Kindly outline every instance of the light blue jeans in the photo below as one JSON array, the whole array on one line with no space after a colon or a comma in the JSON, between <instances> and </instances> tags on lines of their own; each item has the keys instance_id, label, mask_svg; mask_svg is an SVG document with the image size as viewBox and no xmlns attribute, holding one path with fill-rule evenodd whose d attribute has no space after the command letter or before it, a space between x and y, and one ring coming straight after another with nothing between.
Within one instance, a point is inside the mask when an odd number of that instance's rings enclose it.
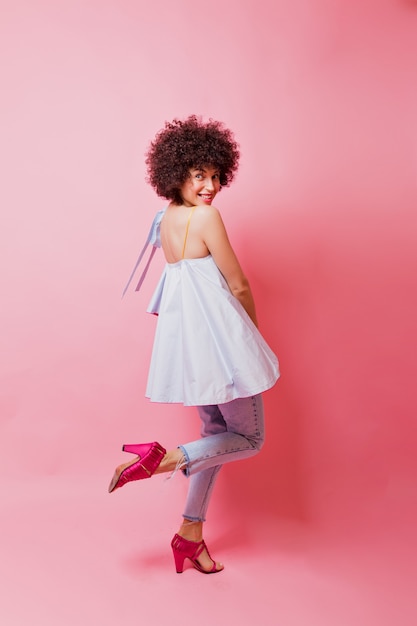
<instances>
[{"instance_id":1,"label":"light blue jeans","mask_svg":"<svg viewBox=\"0 0 417 626\"><path fill-rule=\"evenodd\" d=\"M240 398L225 404L201 406L197 407L202 422L201 439L179 446L185 456L186 466L183 471L190 481L185 509L183 514L184 518L194 521L204 521L215 481L222 464L251 457L258 453L264 443L264 417L262 396L260 394L246 398Z\"/></svg>"}]
</instances>

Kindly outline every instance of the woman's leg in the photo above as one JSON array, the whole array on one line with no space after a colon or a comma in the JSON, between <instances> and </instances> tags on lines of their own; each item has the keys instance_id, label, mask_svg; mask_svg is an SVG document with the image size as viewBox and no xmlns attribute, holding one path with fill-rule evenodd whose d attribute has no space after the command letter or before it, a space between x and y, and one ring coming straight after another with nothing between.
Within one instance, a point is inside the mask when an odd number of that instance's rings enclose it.
<instances>
[{"instance_id":1,"label":"woman's leg","mask_svg":"<svg viewBox=\"0 0 417 626\"><path fill-rule=\"evenodd\" d=\"M183 517L188 520L197 522L204 521L211 494L221 465L215 466L190 475L188 493ZM197 408L201 421L201 437L204 438L223 433L227 431L227 425L219 408L216 404L215 405L199 406Z\"/></svg>"},{"instance_id":2,"label":"woman's leg","mask_svg":"<svg viewBox=\"0 0 417 626\"><path fill-rule=\"evenodd\" d=\"M214 405L197 407L202 423L201 440L180 446L186 460L185 472L189 477L189 488L183 516L184 520L178 532L179 535L191 541L201 541L203 537L203 524L214 485L221 467L226 462L246 458L257 453L262 446L264 435L263 405L261 396L241 399L222 405ZM205 550L198 559L204 569L209 570L214 565ZM208 463L212 466L198 470L198 464ZM223 569L222 563L216 563L217 570ZM196 455L202 455L199 460ZM192 461L194 454L196 461Z\"/></svg>"},{"instance_id":3,"label":"woman's leg","mask_svg":"<svg viewBox=\"0 0 417 626\"><path fill-rule=\"evenodd\" d=\"M221 466L225 463L250 457L256 454L263 445L264 437L264 428L263 405L261 394L253 397L238 399L226 404L203 406L197 408L202 422L201 439L178 447L183 452L185 465L184 472L190 479L189 489L183 516L188 520L198 522L205 522L205 516L215 481Z\"/></svg>"},{"instance_id":4,"label":"woman's leg","mask_svg":"<svg viewBox=\"0 0 417 626\"><path fill-rule=\"evenodd\" d=\"M186 466L183 471L189 476L225 463L248 458L258 453L264 443L264 418L262 397L260 394L246 398L240 398L225 404L215 405L224 423L225 430L205 436L198 440L179 446L184 456ZM220 419L215 411L216 428L219 428ZM201 407L206 411L213 407Z\"/></svg>"}]
</instances>

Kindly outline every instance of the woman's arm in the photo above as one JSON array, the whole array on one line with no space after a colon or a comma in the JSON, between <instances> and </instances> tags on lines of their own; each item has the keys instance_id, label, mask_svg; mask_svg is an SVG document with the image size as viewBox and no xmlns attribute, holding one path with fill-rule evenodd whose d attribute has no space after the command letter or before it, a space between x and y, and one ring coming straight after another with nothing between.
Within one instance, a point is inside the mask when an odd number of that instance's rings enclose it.
<instances>
[{"instance_id":1,"label":"woman's arm","mask_svg":"<svg viewBox=\"0 0 417 626\"><path fill-rule=\"evenodd\" d=\"M202 228L204 242L218 267L225 279L232 293L240 302L256 326L258 326L254 300L248 280L244 274L228 238L225 227L219 212L216 208L211 205L205 213L203 230Z\"/></svg>"}]
</instances>

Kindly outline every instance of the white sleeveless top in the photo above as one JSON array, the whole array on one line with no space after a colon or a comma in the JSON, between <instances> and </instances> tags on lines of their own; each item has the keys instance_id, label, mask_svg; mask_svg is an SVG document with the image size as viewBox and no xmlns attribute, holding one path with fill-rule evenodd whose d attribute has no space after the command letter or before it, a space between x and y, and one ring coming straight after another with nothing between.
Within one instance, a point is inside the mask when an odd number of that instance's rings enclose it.
<instances>
[{"instance_id":1,"label":"white sleeveless top","mask_svg":"<svg viewBox=\"0 0 417 626\"><path fill-rule=\"evenodd\" d=\"M207 405L227 403L233 399L255 395L272 387L279 377L278 360L240 303L232 294L223 276L210 255L203 258L191 259L184 258L176 263L167 263L148 307L148 312L158 315L158 319L145 395L153 402L182 403L186 405ZM154 221L159 218L153 243L154 247L160 247L159 225L164 213L160 211Z\"/></svg>"}]
</instances>

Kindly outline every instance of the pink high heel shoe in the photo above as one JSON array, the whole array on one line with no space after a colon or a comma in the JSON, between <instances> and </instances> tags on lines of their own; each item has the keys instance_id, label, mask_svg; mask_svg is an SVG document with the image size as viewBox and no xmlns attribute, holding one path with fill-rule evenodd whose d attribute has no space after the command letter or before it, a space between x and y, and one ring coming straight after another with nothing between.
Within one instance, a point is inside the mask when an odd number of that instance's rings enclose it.
<instances>
[{"instance_id":1,"label":"pink high heel shoe","mask_svg":"<svg viewBox=\"0 0 417 626\"><path fill-rule=\"evenodd\" d=\"M123 451L138 455L139 459L134 461L120 472L117 467L108 489L109 493L131 481L149 478L153 475L166 453L166 450L157 442L142 444L123 445Z\"/></svg>"},{"instance_id":2,"label":"pink high heel shoe","mask_svg":"<svg viewBox=\"0 0 417 626\"><path fill-rule=\"evenodd\" d=\"M217 564L211 557L204 540L197 542L191 541L184 538L177 534L176 533L171 542L175 563L177 573L183 573L184 562L185 558L189 558L195 568L199 571L206 574L216 573L221 571L225 568L217 569ZM205 549L209 557L214 562L212 567L209 571L203 568L198 561L198 558Z\"/></svg>"}]
</instances>

